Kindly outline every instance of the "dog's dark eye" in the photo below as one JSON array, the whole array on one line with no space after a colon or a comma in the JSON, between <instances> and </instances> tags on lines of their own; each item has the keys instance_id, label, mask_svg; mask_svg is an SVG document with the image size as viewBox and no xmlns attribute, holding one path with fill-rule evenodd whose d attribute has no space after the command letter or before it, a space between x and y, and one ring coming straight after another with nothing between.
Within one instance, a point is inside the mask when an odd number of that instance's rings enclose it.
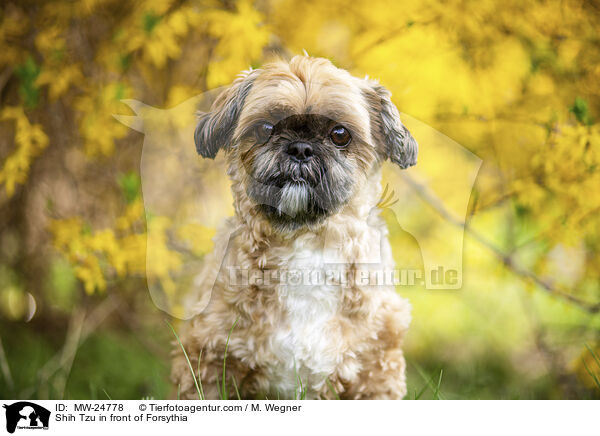
<instances>
[{"instance_id":1,"label":"dog's dark eye","mask_svg":"<svg viewBox=\"0 0 600 436\"><path fill-rule=\"evenodd\" d=\"M272 133L273 129L273 125L269 123L265 122L260 124L255 127L255 134L257 142L261 144L264 143L268 141Z\"/></svg>"},{"instance_id":2,"label":"dog's dark eye","mask_svg":"<svg viewBox=\"0 0 600 436\"><path fill-rule=\"evenodd\" d=\"M350 132L342 126L339 125L334 127L330 133L330 137L332 141L336 146L341 147L346 146L350 142L351 138Z\"/></svg>"}]
</instances>

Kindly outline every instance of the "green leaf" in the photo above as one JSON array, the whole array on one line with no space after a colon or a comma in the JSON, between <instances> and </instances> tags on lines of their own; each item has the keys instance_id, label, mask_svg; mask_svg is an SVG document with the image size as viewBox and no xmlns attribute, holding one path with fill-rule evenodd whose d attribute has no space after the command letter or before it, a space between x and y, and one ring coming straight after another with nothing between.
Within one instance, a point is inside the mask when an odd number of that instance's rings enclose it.
<instances>
[{"instance_id":1,"label":"green leaf","mask_svg":"<svg viewBox=\"0 0 600 436\"><path fill-rule=\"evenodd\" d=\"M161 17L157 15L152 12L146 12L143 17L143 28L145 32L149 34L161 20Z\"/></svg>"},{"instance_id":2,"label":"green leaf","mask_svg":"<svg viewBox=\"0 0 600 436\"><path fill-rule=\"evenodd\" d=\"M588 125L592 124L587 101L580 97L576 97L573 105L569 109L570 112L574 114L578 121L583 124Z\"/></svg>"},{"instance_id":3,"label":"green leaf","mask_svg":"<svg viewBox=\"0 0 600 436\"><path fill-rule=\"evenodd\" d=\"M119 66L122 71L124 71L128 70L131 65L132 61L132 55L130 54L124 54L119 56Z\"/></svg>"},{"instance_id":4,"label":"green leaf","mask_svg":"<svg viewBox=\"0 0 600 436\"><path fill-rule=\"evenodd\" d=\"M131 203L138 198L140 191L141 183L139 175L132 171L119 176L118 182L120 186L127 203Z\"/></svg>"},{"instance_id":5,"label":"green leaf","mask_svg":"<svg viewBox=\"0 0 600 436\"><path fill-rule=\"evenodd\" d=\"M38 66L33 58L29 56L24 63L15 70L15 73L20 81L19 90L19 94L26 108L33 108L37 106L39 98L39 88L34 84L41 70L40 66Z\"/></svg>"},{"instance_id":6,"label":"green leaf","mask_svg":"<svg viewBox=\"0 0 600 436\"><path fill-rule=\"evenodd\" d=\"M115 91L115 99L116 101L120 101L125 98L126 90L125 86L121 83L117 83Z\"/></svg>"},{"instance_id":7,"label":"green leaf","mask_svg":"<svg viewBox=\"0 0 600 436\"><path fill-rule=\"evenodd\" d=\"M52 261L48 275L47 280L48 287L47 291L54 306L66 312L70 311L79 302L76 295L77 285L77 279L70 263L66 260L62 258L58 258Z\"/></svg>"}]
</instances>

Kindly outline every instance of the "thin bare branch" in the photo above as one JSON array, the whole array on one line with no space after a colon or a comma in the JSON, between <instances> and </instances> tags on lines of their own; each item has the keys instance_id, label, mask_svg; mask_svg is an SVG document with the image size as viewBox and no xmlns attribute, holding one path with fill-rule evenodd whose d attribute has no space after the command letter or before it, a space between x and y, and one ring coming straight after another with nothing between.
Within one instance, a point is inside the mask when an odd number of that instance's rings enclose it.
<instances>
[{"instance_id":1,"label":"thin bare branch","mask_svg":"<svg viewBox=\"0 0 600 436\"><path fill-rule=\"evenodd\" d=\"M531 271L517 263L511 255L506 253L484 237L467 223L456 217L447 209L439 198L424 186L406 174L402 174L404 178L422 199L432 206L443 218L454 225L464 228L464 232L469 235L479 243L487 248L502 262L504 266L517 276L531 281L544 291L551 295L565 300L590 313L596 313L600 312L600 302L596 303L586 301L575 296L570 293L558 288L552 284L546 281Z\"/></svg>"}]
</instances>

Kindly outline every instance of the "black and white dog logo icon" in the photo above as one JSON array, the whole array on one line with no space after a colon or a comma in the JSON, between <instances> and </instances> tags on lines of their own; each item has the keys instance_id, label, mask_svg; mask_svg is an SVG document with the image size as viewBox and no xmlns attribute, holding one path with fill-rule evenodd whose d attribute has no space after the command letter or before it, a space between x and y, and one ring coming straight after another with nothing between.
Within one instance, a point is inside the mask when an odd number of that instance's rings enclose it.
<instances>
[{"instance_id":1,"label":"black and white dog logo icon","mask_svg":"<svg viewBox=\"0 0 600 436\"><path fill-rule=\"evenodd\" d=\"M15 429L48 429L50 416L51 412L43 407L31 402L22 401L7 405L2 405L6 410L6 428L9 433L14 433Z\"/></svg>"}]
</instances>

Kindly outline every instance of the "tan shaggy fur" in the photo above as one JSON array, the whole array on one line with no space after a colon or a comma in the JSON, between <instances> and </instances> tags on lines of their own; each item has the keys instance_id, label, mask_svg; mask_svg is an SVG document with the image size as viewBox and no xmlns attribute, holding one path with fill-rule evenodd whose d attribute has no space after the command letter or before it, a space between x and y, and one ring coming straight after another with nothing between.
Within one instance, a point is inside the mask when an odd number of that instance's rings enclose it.
<instances>
[{"instance_id":1,"label":"tan shaggy fur","mask_svg":"<svg viewBox=\"0 0 600 436\"><path fill-rule=\"evenodd\" d=\"M359 261L378 253L382 262L374 267L391 270L394 266L385 224L376 205L381 195L381 162L390 156L385 147L381 120L378 113L390 95L375 82L355 78L323 59L298 56L288 62L279 61L243 75L217 100L213 108L216 112L238 93L242 84L252 76L252 87L245 98L230 144L224 144L234 200L235 216L227 219L215 238L216 246L234 230L225 260L213 253L206 258L207 268L224 271L230 267L261 271L303 266L319 268L317 258L325 252L350 273ZM405 363L401 345L410 322L410 304L397 294L393 286L323 286L308 292L282 287L276 282L259 285L230 286L227 273L220 273L215 284L207 282L199 305L207 307L180 328L180 337L208 399L218 398L217 379L222 376L225 347L229 330L237 320L229 342L226 369L229 398L237 397L230 378L234 378L242 398L292 398L300 380L308 398L333 398L330 386L343 399L400 399L406 394ZM354 171L352 195L339 211L316 224L289 231L279 231L256 210L246 191L249 175L245 169L256 158L249 143L241 139L242 132L273 109L292 114L318 113L343 122L351 128L356 146L348 156ZM183 399L198 398L190 369L179 345L174 344L172 378Z\"/></svg>"}]
</instances>

